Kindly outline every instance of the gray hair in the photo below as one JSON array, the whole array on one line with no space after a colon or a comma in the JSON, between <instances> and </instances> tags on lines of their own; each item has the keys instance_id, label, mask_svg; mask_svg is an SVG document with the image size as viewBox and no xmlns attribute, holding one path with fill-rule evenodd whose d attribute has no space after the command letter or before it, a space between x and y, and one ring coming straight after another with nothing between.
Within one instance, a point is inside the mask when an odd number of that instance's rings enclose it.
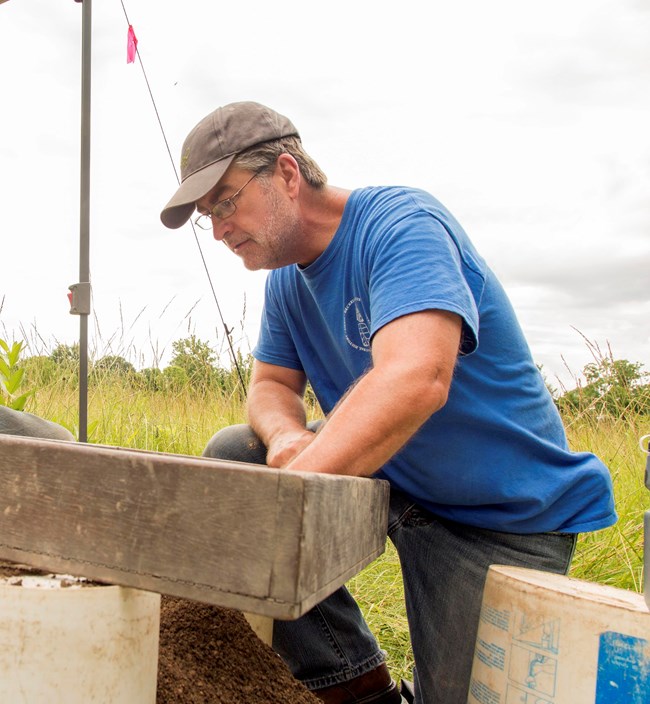
<instances>
[{"instance_id":1,"label":"gray hair","mask_svg":"<svg viewBox=\"0 0 650 704\"><path fill-rule=\"evenodd\" d=\"M315 188L321 188L327 183L327 177L314 160L304 151L300 138L296 136L290 136L254 145L236 156L233 164L241 168L252 171L262 171L274 164L279 156L284 153L290 154L297 162L302 176L309 185Z\"/></svg>"}]
</instances>

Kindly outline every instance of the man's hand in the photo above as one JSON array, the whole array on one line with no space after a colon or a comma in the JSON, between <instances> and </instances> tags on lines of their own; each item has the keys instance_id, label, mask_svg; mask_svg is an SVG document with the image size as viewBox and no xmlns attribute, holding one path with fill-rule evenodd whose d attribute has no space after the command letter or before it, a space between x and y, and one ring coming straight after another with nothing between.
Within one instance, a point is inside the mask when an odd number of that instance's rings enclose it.
<instances>
[{"instance_id":1,"label":"man's hand","mask_svg":"<svg viewBox=\"0 0 650 704\"><path fill-rule=\"evenodd\" d=\"M302 372L269 364L254 359L252 377L248 394L248 421L267 447L267 465L271 467L284 467L299 455L315 438L315 433L308 430L303 399L306 386L306 378Z\"/></svg>"},{"instance_id":2,"label":"man's hand","mask_svg":"<svg viewBox=\"0 0 650 704\"><path fill-rule=\"evenodd\" d=\"M267 466L280 468L285 466L299 455L315 438L315 433L305 429L302 431L287 432L280 434L275 438L271 440L267 450Z\"/></svg>"}]
</instances>

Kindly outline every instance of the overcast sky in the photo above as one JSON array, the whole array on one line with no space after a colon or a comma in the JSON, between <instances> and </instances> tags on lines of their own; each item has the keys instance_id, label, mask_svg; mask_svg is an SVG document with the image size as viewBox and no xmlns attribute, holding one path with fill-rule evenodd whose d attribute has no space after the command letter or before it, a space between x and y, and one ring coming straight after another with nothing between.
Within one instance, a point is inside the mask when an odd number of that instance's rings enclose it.
<instances>
[{"instance_id":1,"label":"overcast sky","mask_svg":"<svg viewBox=\"0 0 650 704\"><path fill-rule=\"evenodd\" d=\"M426 188L450 208L509 291L536 360L550 379L572 387L572 376L593 359L588 342L650 368L650 4L645 0L550 0L536 4L512 0L413 1L333 0L318 4L284 0L219 3L203 0L169 3L123 0L165 134L176 164L183 139L196 122L220 105L237 100L258 100L289 116L301 132L304 145L338 187L397 184ZM92 72L91 275L93 289L92 346L96 354L123 354L138 366L167 362L173 340L194 333L218 349L223 347L222 327L201 258L203 252L223 316L243 353L255 345L265 272L250 272L207 233L199 230L200 251L191 229L166 230L158 214L176 188L176 178L139 62L126 64L127 20L120 0L93 2ZM28 338L31 353L50 351L57 342L74 343L78 337L79 319L68 312L67 287L79 280L79 174L82 5L70 0L9 0L0 5L0 305L0 337Z\"/></svg>"}]
</instances>

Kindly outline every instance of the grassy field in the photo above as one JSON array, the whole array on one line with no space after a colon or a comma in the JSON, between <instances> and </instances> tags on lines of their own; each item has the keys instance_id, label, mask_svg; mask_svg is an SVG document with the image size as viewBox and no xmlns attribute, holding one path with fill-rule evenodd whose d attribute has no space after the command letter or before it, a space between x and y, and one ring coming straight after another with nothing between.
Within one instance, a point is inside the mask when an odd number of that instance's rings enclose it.
<instances>
[{"instance_id":1,"label":"grassy field","mask_svg":"<svg viewBox=\"0 0 650 704\"><path fill-rule=\"evenodd\" d=\"M638 445L639 438L650 432L648 415L619 420L585 414L564 418L571 447L575 450L589 450L600 456L612 470L619 521L614 527L580 537L571 575L576 577L635 591L642 591L643 541L643 513L650 508L650 494L643 484L645 457ZM110 374L96 380L89 391L89 441L97 443L193 455L200 454L209 437L222 426L243 421L244 405L240 394L204 394L196 391L154 392L136 388L125 380ZM410 676L412 665L399 564L395 551L388 542L386 553L350 582L348 586L359 602L371 627L388 654L390 667L395 677ZM65 425L76 434L78 394L74 383L60 379L53 383L41 383L34 379L38 392L25 410Z\"/></svg>"}]
</instances>

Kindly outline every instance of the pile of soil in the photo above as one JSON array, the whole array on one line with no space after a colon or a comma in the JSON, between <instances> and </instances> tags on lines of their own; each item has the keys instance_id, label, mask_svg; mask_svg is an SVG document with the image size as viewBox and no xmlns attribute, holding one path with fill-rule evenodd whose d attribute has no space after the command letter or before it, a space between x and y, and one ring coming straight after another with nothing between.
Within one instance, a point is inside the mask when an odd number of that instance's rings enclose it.
<instances>
[{"instance_id":1,"label":"pile of soil","mask_svg":"<svg viewBox=\"0 0 650 704\"><path fill-rule=\"evenodd\" d=\"M163 596L161 600L161 616L158 675L157 704L323 704L294 678L284 663L271 648L259 639L240 612L177 598Z\"/></svg>"}]
</instances>

